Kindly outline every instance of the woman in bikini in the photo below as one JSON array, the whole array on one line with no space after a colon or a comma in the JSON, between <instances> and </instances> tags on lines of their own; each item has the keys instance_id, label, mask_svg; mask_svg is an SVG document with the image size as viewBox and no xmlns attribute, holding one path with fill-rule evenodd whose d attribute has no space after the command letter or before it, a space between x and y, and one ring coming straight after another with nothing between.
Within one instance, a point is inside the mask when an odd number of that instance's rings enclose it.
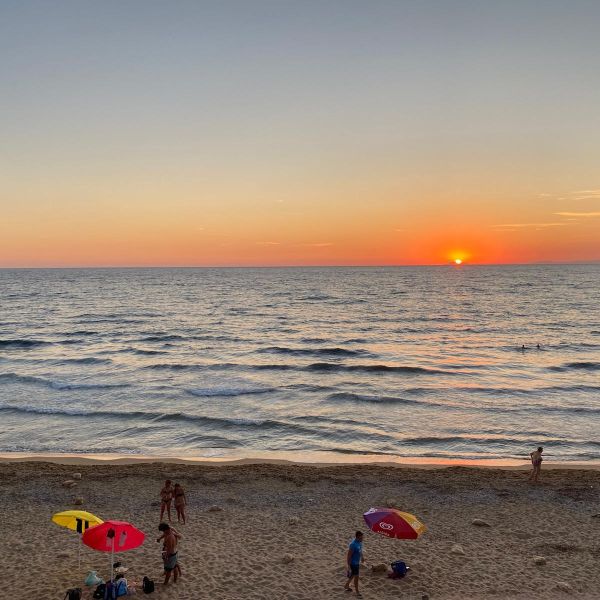
<instances>
[{"instance_id":1,"label":"woman in bikini","mask_svg":"<svg viewBox=\"0 0 600 600\"><path fill-rule=\"evenodd\" d=\"M161 489L160 494L161 502L160 521L162 522L165 509L167 510L168 517L169 523L171 520L171 502L173 495L174 491L171 480L166 480L164 487Z\"/></svg>"},{"instance_id":2,"label":"woman in bikini","mask_svg":"<svg viewBox=\"0 0 600 600\"><path fill-rule=\"evenodd\" d=\"M187 501L183 487L180 484L176 483L174 487L173 495L175 508L177 512L177 516L178 522L185 524L185 508Z\"/></svg>"}]
</instances>

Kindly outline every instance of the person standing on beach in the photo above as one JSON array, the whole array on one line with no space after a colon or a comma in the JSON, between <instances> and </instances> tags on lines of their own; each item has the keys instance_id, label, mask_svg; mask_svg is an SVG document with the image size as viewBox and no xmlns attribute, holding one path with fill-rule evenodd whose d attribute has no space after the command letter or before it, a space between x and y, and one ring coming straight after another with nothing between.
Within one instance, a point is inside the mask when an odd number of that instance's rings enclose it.
<instances>
[{"instance_id":1,"label":"person standing on beach","mask_svg":"<svg viewBox=\"0 0 600 600\"><path fill-rule=\"evenodd\" d=\"M543 447L538 447L536 451L530 453L532 464L532 471L530 475L529 480L537 484L540 473L543 459L542 457Z\"/></svg>"},{"instance_id":2,"label":"person standing on beach","mask_svg":"<svg viewBox=\"0 0 600 600\"><path fill-rule=\"evenodd\" d=\"M166 509L167 513L169 522L171 522L171 503L173 495L173 491L172 484L171 480L166 480L164 485L160 492L161 503L160 518L161 523L163 520L163 516Z\"/></svg>"},{"instance_id":3,"label":"person standing on beach","mask_svg":"<svg viewBox=\"0 0 600 600\"><path fill-rule=\"evenodd\" d=\"M363 546L363 533L357 530L354 540L350 543L346 559L348 570L348 579L345 585L345 591L351 591L350 585L354 580L354 588L357 596L362 597L359 591L359 578L360 564L364 563Z\"/></svg>"},{"instance_id":4,"label":"person standing on beach","mask_svg":"<svg viewBox=\"0 0 600 600\"><path fill-rule=\"evenodd\" d=\"M183 487L177 482L174 487L173 494L175 509L176 509L178 522L185 524L186 523L185 516L185 508L187 501Z\"/></svg>"},{"instance_id":5,"label":"person standing on beach","mask_svg":"<svg viewBox=\"0 0 600 600\"><path fill-rule=\"evenodd\" d=\"M157 540L157 542L163 541L162 555L164 567L164 572L165 576L164 585L168 583L173 572L173 582L176 583L181 573L181 569L178 563L178 552L177 547L179 539L181 536L178 532L165 523L161 523L158 528L162 535Z\"/></svg>"}]
</instances>

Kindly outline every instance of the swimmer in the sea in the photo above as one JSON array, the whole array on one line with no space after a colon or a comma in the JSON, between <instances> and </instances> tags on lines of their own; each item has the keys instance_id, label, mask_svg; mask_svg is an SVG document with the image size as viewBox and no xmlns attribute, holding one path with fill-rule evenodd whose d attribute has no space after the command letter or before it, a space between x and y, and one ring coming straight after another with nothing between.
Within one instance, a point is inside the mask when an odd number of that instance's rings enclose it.
<instances>
[{"instance_id":1,"label":"swimmer in the sea","mask_svg":"<svg viewBox=\"0 0 600 600\"><path fill-rule=\"evenodd\" d=\"M536 451L530 453L530 456L532 464L532 469L529 480L537 484L540 473L543 460L542 455L543 451L543 447L538 447Z\"/></svg>"}]
</instances>

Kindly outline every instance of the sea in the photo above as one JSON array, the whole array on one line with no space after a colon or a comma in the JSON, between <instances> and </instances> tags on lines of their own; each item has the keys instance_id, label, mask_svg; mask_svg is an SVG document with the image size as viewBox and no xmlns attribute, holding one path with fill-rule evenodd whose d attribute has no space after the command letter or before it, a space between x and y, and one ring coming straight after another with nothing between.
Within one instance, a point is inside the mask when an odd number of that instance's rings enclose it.
<instances>
[{"instance_id":1,"label":"sea","mask_svg":"<svg viewBox=\"0 0 600 600\"><path fill-rule=\"evenodd\" d=\"M367 456L385 460L523 460L540 444L548 461L579 462L600 461L600 264L574 265L298 268L0 269L0 453L78 453L209 458L296 456L352 460Z\"/></svg>"}]
</instances>

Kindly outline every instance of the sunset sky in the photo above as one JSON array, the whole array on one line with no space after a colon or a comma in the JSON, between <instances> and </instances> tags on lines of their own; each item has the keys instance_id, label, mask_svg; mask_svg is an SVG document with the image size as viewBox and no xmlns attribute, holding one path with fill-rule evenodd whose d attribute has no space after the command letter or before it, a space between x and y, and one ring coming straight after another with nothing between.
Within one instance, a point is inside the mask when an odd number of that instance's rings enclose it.
<instances>
[{"instance_id":1,"label":"sunset sky","mask_svg":"<svg viewBox=\"0 0 600 600\"><path fill-rule=\"evenodd\" d=\"M600 260L600 3L596 1L464 2L262 0L49 2L23 0L0 3L0 216L0 266L237 265L437 264L460 258L473 263Z\"/></svg>"}]
</instances>

